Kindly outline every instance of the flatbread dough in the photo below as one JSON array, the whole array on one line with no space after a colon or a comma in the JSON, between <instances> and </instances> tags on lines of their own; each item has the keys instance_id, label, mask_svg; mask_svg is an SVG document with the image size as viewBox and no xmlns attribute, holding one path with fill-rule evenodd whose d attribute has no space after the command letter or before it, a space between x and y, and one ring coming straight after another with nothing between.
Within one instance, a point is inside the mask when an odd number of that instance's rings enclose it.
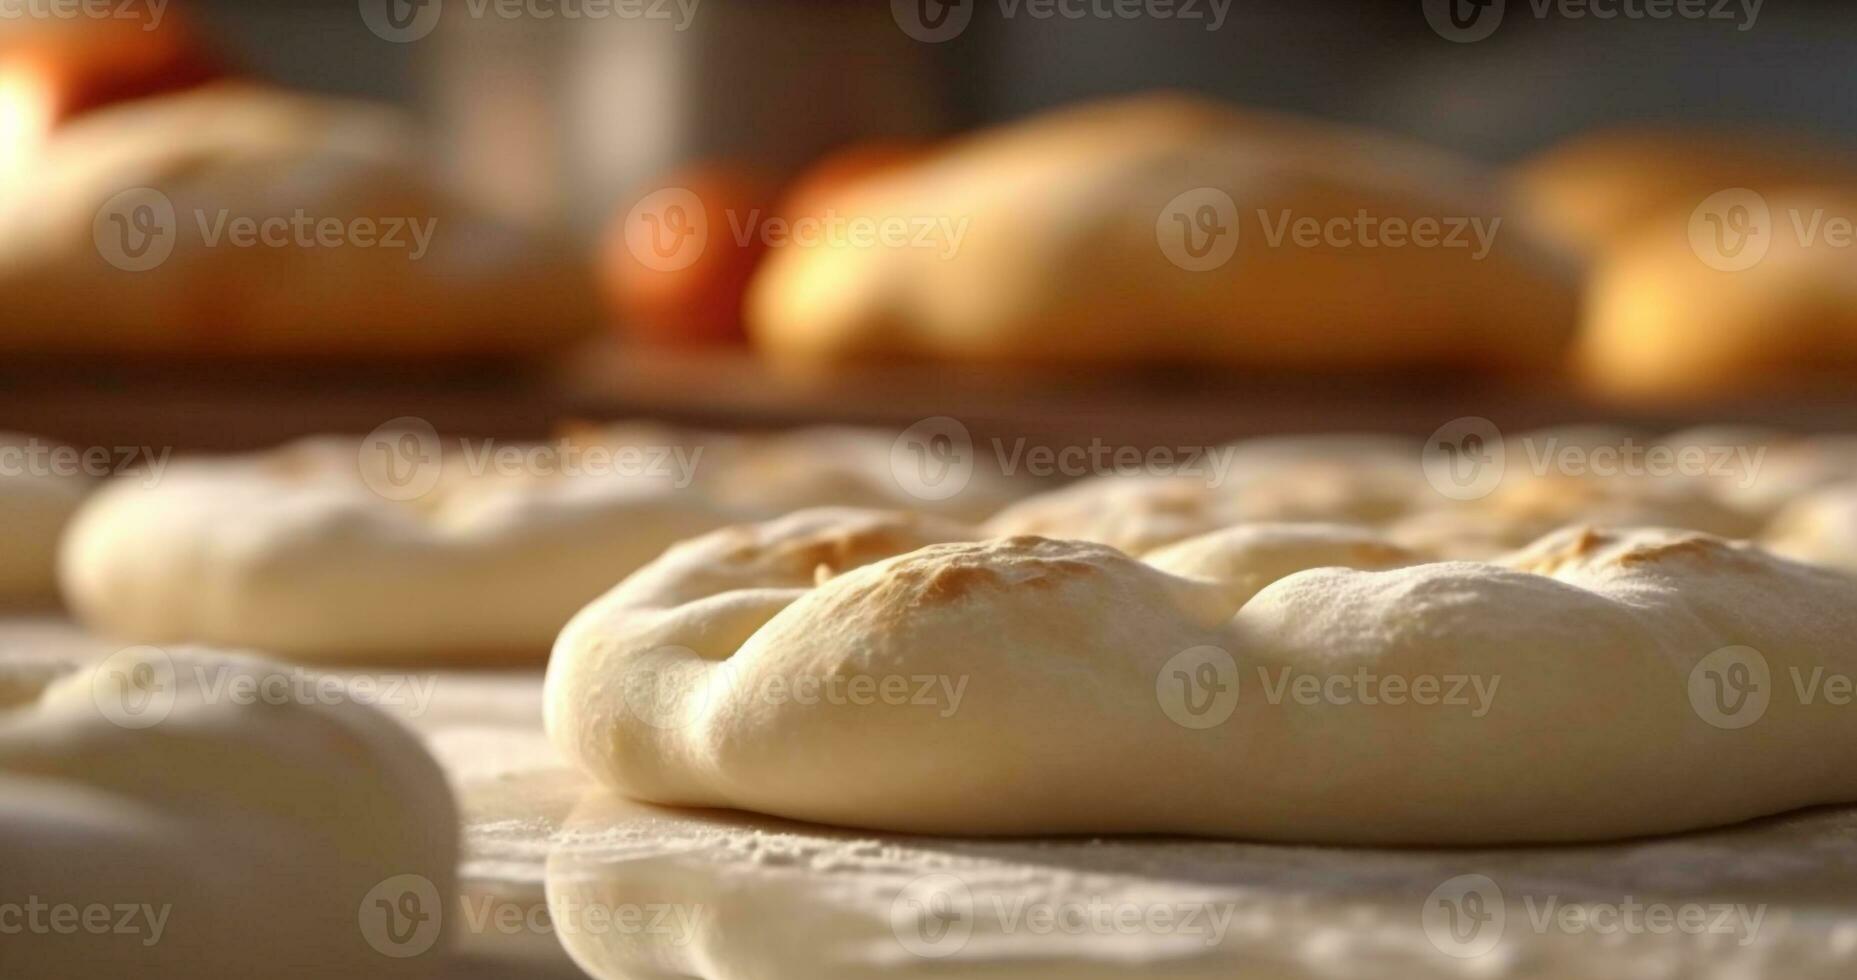
<instances>
[{"instance_id":1,"label":"flatbread dough","mask_svg":"<svg viewBox=\"0 0 1857 980\"><path fill-rule=\"evenodd\" d=\"M1597 840L1717 825L1808 805L1857 799L1850 749L1857 715L1795 687L1795 679L1857 674L1847 638L1857 631L1857 580L1693 531L1564 529L1497 564L1442 561L1372 572L1337 567L1330 543L1312 545L1307 569L1279 579L1239 606L1255 568L1200 560L1199 568L1226 581L1180 577L1098 545L1023 537L970 541L907 517L807 515L712 535L673 550L586 609L561 633L549 671L546 706L550 734L568 757L621 793L656 803L733 807L840 825L941 834L1176 833L1302 842L1452 844Z\"/></svg>"},{"instance_id":2,"label":"flatbread dough","mask_svg":"<svg viewBox=\"0 0 1857 980\"><path fill-rule=\"evenodd\" d=\"M207 980L241 977L426 976L439 961L443 903L453 900L458 849L457 815L443 774L412 736L383 714L340 695L341 687L297 686L305 675L265 661L180 649L131 648L86 667L65 671L44 660L0 657L0 859L8 902L39 902L41 915L85 925L62 931L11 919L0 962L9 977L100 975ZM91 909L109 908L104 932L94 918L66 920L51 908ZM390 929L376 899L408 917Z\"/></svg>"},{"instance_id":3,"label":"flatbread dough","mask_svg":"<svg viewBox=\"0 0 1857 980\"><path fill-rule=\"evenodd\" d=\"M1404 515L1436 495L1425 484L1419 443L1398 437L1362 435L1263 438L1212 448L1208 456L1220 457L1219 471L1200 474L1104 474L1029 497L1003 509L984 524L992 536L1035 535L1103 543L1135 556L1201 534L1247 522L1342 522L1373 525Z\"/></svg>"},{"instance_id":4,"label":"flatbread dough","mask_svg":"<svg viewBox=\"0 0 1857 980\"><path fill-rule=\"evenodd\" d=\"M739 521L765 519L801 507L837 503L942 510L969 516L991 511L1010 496L1010 487L975 474L961 494L938 501L912 497L890 473L892 438L872 431L827 429L761 436L733 436L641 426L575 433L557 445L451 446L417 443L412 456L399 456L400 434L366 440L314 439L253 456L173 462L154 487L123 481L107 487L78 515L63 545L60 566L65 596L82 621L108 635L138 642L203 642L323 661L539 660L573 612L678 541Z\"/></svg>"}]
</instances>

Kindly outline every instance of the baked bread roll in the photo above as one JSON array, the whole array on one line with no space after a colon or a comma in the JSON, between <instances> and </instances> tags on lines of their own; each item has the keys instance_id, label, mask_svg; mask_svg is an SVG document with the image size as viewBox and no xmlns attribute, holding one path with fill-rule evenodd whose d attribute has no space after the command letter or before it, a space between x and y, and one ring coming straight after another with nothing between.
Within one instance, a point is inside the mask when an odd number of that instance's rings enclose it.
<instances>
[{"instance_id":1,"label":"baked bread roll","mask_svg":"<svg viewBox=\"0 0 1857 980\"><path fill-rule=\"evenodd\" d=\"M678 547L586 609L561 633L546 683L548 731L569 758L621 793L655 803L748 809L786 817L901 832L965 835L1180 834L1323 843L1451 845L1593 840L1680 831L1857 797L1857 715L1793 698L1788 672L1857 670L1847 638L1857 627L1857 580L1698 533L1655 530L1563 530L1500 564L1437 562L1379 571L1313 567L1274 581L1245 602L1230 582L1177 576L1100 545L1025 537L971 541L907 518L797 516L757 528L728 530ZM1772 677L1764 686L1724 705L1712 697L1729 660Z\"/></svg>"},{"instance_id":2,"label":"baked bread roll","mask_svg":"<svg viewBox=\"0 0 1857 980\"><path fill-rule=\"evenodd\" d=\"M1668 211L1687 210L1716 192L1738 187L1770 192L1798 185L1857 182L1857 160L1848 153L1776 133L1636 126L1587 132L1553 146L1514 166L1510 175L1520 200L1536 222L1567 244L1583 252L1594 252Z\"/></svg>"},{"instance_id":3,"label":"baked bread roll","mask_svg":"<svg viewBox=\"0 0 1857 980\"><path fill-rule=\"evenodd\" d=\"M1718 205L1699 200L1653 220L1612 245L1596 264L1576 359L1584 375L1602 391L1626 397L1705 398L1774 388L1816 378L1828 383L1846 381L1857 364L1857 277L1851 276L1852 248L1847 223L1857 219L1857 187L1798 191L1718 200ZM1841 240L1835 222L1845 222Z\"/></svg>"},{"instance_id":4,"label":"baked bread roll","mask_svg":"<svg viewBox=\"0 0 1857 980\"><path fill-rule=\"evenodd\" d=\"M8 901L39 903L40 928L16 919L0 956L9 977L93 975L208 980L250 977L437 976L439 928L453 894L458 848L457 816L443 774L411 735L383 713L341 697L331 677L304 688L305 674L261 661L192 651L132 648L53 680L39 661L0 657L0 749L0 858ZM377 899L408 918L388 927ZM103 920L86 910L107 908Z\"/></svg>"},{"instance_id":5,"label":"baked bread roll","mask_svg":"<svg viewBox=\"0 0 1857 980\"><path fill-rule=\"evenodd\" d=\"M981 362L1103 364L1162 361L1260 368L1379 368L1417 363L1528 367L1556 357L1573 329L1574 271L1542 250L1505 210L1490 181L1465 161L1383 137L1309 121L1238 112L1177 95L1138 97L1065 110L971 136L922 164L854 183L824 209L833 221L812 241L774 249L752 285L747 306L751 336L770 355L791 363L902 356Z\"/></svg>"},{"instance_id":6,"label":"baked bread roll","mask_svg":"<svg viewBox=\"0 0 1857 980\"><path fill-rule=\"evenodd\" d=\"M404 118L365 104L226 83L101 109L57 131L17 180L0 189L0 305L7 309L0 350L146 354L230 354L362 357L508 354L554 346L583 334L596 320L590 271L535 234L499 221L438 189L423 172Z\"/></svg>"},{"instance_id":7,"label":"baked bread roll","mask_svg":"<svg viewBox=\"0 0 1857 980\"><path fill-rule=\"evenodd\" d=\"M67 521L79 506L92 481L81 472L65 472L40 451L52 449L54 444L29 436L0 432L0 538L8 543L0 559L0 609L37 606L55 602L57 595L55 572L57 543Z\"/></svg>"},{"instance_id":8,"label":"baked bread roll","mask_svg":"<svg viewBox=\"0 0 1857 980\"><path fill-rule=\"evenodd\" d=\"M620 426L607 431L579 431L557 444L440 445L435 435L407 457L402 435L313 439L254 456L176 461L153 488L122 480L100 491L79 514L61 546L60 575L66 600L81 620L103 634L137 642L208 642L307 660L379 661L540 659L573 612L674 543L725 525L829 503L916 507L953 513L984 513L1000 505L1005 486L976 478L957 496L933 502L908 495L889 474L891 438L876 432L823 430L764 436L729 436L645 426Z\"/></svg>"}]
</instances>

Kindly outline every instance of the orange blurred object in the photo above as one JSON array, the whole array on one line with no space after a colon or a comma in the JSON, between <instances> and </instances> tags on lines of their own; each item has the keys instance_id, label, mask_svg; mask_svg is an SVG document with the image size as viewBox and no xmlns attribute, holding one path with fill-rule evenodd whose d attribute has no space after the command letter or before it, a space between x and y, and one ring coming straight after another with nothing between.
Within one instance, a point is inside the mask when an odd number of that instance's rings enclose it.
<instances>
[{"instance_id":1,"label":"orange blurred object","mask_svg":"<svg viewBox=\"0 0 1857 980\"><path fill-rule=\"evenodd\" d=\"M932 155L935 145L929 141L893 139L861 141L847 144L825 154L804 170L791 182L783 196L779 212L790 219L820 216L829 209L832 198L858 182L917 163Z\"/></svg>"},{"instance_id":2,"label":"orange blurred object","mask_svg":"<svg viewBox=\"0 0 1857 980\"><path fill-rule=\"evenodd\" d=\"M136 98L194 87L229 75L224 62L216 56L174 3L161 8L160 17L106 17L45 20L0 32L0 75L30 74L49 86L51 95L51 121L54 126L93 109ZM148 14L153 8L136 7Z\"/></svg>"},{"instance_id":3,"label":"orange blurred object","mask_svg":"<svg viewBox=\"0 0 1857 980\"><path fill-rule=\"evenodd\" d=\"M649 341L674 345L745 342L741 308L747 286L767 245L761 226L769 218L774 195L772 183L747 167L729 163L707 163L674 172L610 225L602 246L600 264L602 287L611 307L629 333Z\"/></svg>"}]
</instances>

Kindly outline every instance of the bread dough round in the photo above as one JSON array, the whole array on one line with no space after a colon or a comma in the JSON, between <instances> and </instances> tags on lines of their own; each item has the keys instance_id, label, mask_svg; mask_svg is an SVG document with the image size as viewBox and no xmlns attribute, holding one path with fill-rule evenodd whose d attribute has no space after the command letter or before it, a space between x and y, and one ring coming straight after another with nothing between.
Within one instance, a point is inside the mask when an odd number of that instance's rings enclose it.
<instances>
[{"instance_id":1,"label":"bread dough round","mask_svg":"<svg viewBox=\"0 0 1857 980\"><path fill-rule=\"evenodd\" d=\"M0 608L33 607L55 602L57 595L55 572L57 544L64 527L81 502L92 481L80 473L65 474L39 465L39 449L53 444L25 435L0 432L0 536L8 545L0 555Z\"/></svg>"},{"instance_id":2,"label":"bread dough round","mask_svg":"<svg viewBox=\"0 0 1857 980\"><path fill-rule=\"evenodd\" d=\"M1576 272L1505 215L1495 183L1469 162L1394 139L1305 120L1236 111L1176 95L1151 95L1068 109L968 137L918 166L854 184L825 209L845 230L772 250L751 287L746 314L755 342L786 363L901 356L1018 363L1122 364L1159 361L1265 368L1378 368L1417 363L1536 368L1559 355L1575 326ZM1412 224L1408 233L1391 238L1394 221ZM1476 245L1476 227L1500 231ZM853 231L892 228L884 239ZM1331 223L1311 240L1312 223Z\"/></svg>"},{"instance_id":3,"label":"bread dough round","mask_svg":"<svg viewBox=\"0 0 1857 980\"><path fill-rule=\"evenodd\" d=\"M199 642L256 649L297 659L347 661L540 659L573 612L677 541L738 521L765 519L799 507L838 503L985 512L1004 501L1005 486L976 477L959 496L932 502L911 497L889 473L891 440L878 432L822 430L763 436L728 436L636 425L572 435L547 465L500 468L486 452L510 451L517 462L538 446L511 444L434 445L428 490L399 500L389 468L401 463L366 440L318 438L253 456L173 462L156 486L122 480L101 490L76 518L62 546L60 573L67 601L85 623L105 634L138 642ZM568 456L575 449L641 452L629 464L593 468L594 455Z\"/></svg>"},{"instance_id":4,"label":"bread dough round","mask_svg":"<svg viewBox=\"0 0 1857 980\"><path fill-rule=\"evenodd\" d=\"M1662 442L1678 451L1699 450L1712 471L1701 483L1720 502L1756 521L1767 522L1795 501L1831 485L1857 479L1857 435L1829 433L1799 435L1761 427L1716 425L1695 427L1670 434Z\"/></svg>"},{"instance_id":5,"label":"bread dough round","mask_svg":"<svg viewBox=\"0 0 1857 980\"><path fill-rule=\"evenodd\" d=\"M0 349L66 352L371 356L489 355L546 348L588 333L597 318L591 275L565 248L477 211L434 186L406 134L413 125L383 107L223 82L101 110L57 131L16 182L0 189L0 304L7 312ZM237 222L272 222L246 236Z\"/></svg>"},{"instance_id":6,"label":"bread dough round","mask_svg":"<svg viewBox=\"0 0 1857 980\"><path fill-rule=\"evenodd\" d=\"M423 903L416 911L433 916L430 928L405 922L397 938L368 926L374 897L403 901L398 885L419 880L419 903L451 901L458 853L457 817L443 774L408 732L380 712L337 696L245 697L236 690L309 691L301 687L264 688L290 669L261 661L196 651L138 648L50 680L40 664L0 659L0 691L13 687L15 696L0 701L0 850L7 900L83 910L108 905L111 927L126 919L134 929L119 931L24 929L7 937L1 959L11 977L107 975L165 978L429 976L442 951L425 952L436 941L445 909Z\"/></svg>"},{"instance_id":7,"label":"bread dough round","mask_svg":"<svg viewBox=\"0 0 1857 980\"><path fill-rule=\"evenodd\" d=\"M1753 536L1762 522L1717 500L1700 479L1640 475L1574 476L1551 472L1539 474L1511 469L1489 495L1466 501L1440 500L1387 525L1386 536L1402 545L1438 558L1488 560L1522 547L1557 529L1579 524L1614 526L1651 526L1695 530L1734 540Z\"/></svg>"},{"instance_id":8,"label":"bread dough round","mask_svg":"<svg viewBox=\"0 0 1857 980\"><path fill-rule=\"evenodd\" d=\"M1779 511L1762 536L1763 543L1777 553L1798 559L1857 573L1857 481L1830 485L1803 496Z\"/></svg>"},{"instance_id":9,"label":"bread dough round","mask_svg":"<svg viewBox=\"0 0 1857 980\"><path fill-rule=\"evenodd\" d=\"M1330 567L1376 570L1404 567L1428 560L1422 553L1400 546L1378 532L1357 526L1315 523L1245 523L1195 537L1144 555L1144 563L1178 576L1214 582L1226 590L1226 599L1235 607L1241 607L1273 582L1309 568Z\"/></svg>"},{"instance_id":10,"label":"bread dough round","mask_svg":"<svg viewBox=\"0 0 1857 980\"><path fill-rule=\"evenodd\" d=\"M1379 524L1408 512L1434 494L1425 485L1418 443L1396 437L1339 435L1258 439L1213 449L1209 455L1230 454L1222 475L1105 474L1027 498L1004 508L984 525L993 536L1035 535L1108 544L1132 556L1215 530L1247 522L1333 522Z\"/></svg>"},{"instance_id":11,"label":"bread dough round","mask_svg":"<svg viewBox=\"0 0 1857 980\"><path fill-rule=\"evenodd\" d=\"M723 532L676 549L577 615L559 639L546 683L548 730L567 756L620 792L650 802L749 809L793 818L905 832L952 834L1172 833L1334 843L1462 844L1586 840L1683 830L1857 797L1852 713L1794 699L1789 672L1857 670L1844 639L1857 629L1857 580L1691 531L1565 529L1499 565L1442 561L1380 571L1314 567L1277 580L1239 607L1245 588L1171 574L1103 546L1026 537L929 544L869 518L834 523L811 517ZM1735 716L1708 698L1722 667L1761 666L1760 713ZM814 550L852 555L805 581ZM1201 563L1239 579L1256 571L1238 563Z\"/></svg>"}]
</instances>

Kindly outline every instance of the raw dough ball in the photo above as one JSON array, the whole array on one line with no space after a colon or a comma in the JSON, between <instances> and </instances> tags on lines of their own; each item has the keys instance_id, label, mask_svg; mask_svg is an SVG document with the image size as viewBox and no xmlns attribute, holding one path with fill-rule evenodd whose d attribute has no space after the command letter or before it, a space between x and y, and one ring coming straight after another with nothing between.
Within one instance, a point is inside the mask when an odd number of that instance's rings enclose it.
<instances>
[{"instance_id":1,"label":"raw dough ball","mask_svg":"<svg viewBox=\"0 0 1857 980\"><path fill-rule=\"evenodd\" d=\"M69 352L371 356L489 355L553 347L587 332L596 319L591 274L562 248L480 213L434 186L405 134L413 124L383 108L226 82L102 109L59 131L0 194L0 308L7 310L0 349ZM254 239L239 230L242 221L267 222Z\"/></svg>"},{"instance_id":2,"label":"raw dough ball","mask_svg":"<svg viewBox=\"0 0 1857 980\"><path fill-rule=\"evenodd\" d=\"M174 462L154 488L123 480L101 491L78 516L62 547L61 577L68 602L85 622L103 633L140 642L206 642L313 660L540 659L573 612L676 542L737 521L766 519L796 508L841 502L987 513L1007 497L1004 485L974 478L960 497L927 502L908 495L889 474L891 439L873 431L821 430L766 436L727 436L640 426L577 433L550 448L542 466L499 467L485 452L535 450L524 444L438 446L410 463L368 442L334 438L310 440L254 456ZM429 490L411 497L422 471L433 481Z\"/></svg>"},{"instance_id":3,"label":"raw dough ball","mask_svg":"<svg viewBox=\"0 0 1857 980\"><path fill-rule=\"evenodd\" d=\"M407 976L429 974L443 950L397 959L437 935L401 922L402 946L380 947L385 931L368 931L374 897L403 901L391 880L422 880L420 903L451 901L458 850L457 816L443 775L411 735L382 713L331 695L247 696L238 691L326 692L286 685L303 676L261 660L139 647L53 680L24 662L0 659L0 688L20 696L0 699L0 856L6 900L82 909L109 905L112 929L122 920L119 906L136 906L124 932L30 930L7 936L0 958L8 977L100 975L191 980L243 977ZM446 907L421 904L436 928Z\"/></svg>"},{"instance_id":4,"label":"raw dough ball","mask_svg":"<svg viewBox=\"0 0 1857 980\"><path fill-rule=\"evenodd\" d=\"M92 481L80 474L64 475L52 470L41 471L32 460L37 459L36 448L53 445L42 440L11 433L0 433L0 536L8 545L0 557L0 608L45 605L55 601L57 594L55 572L57 543L67 521L77 509Z\"/></svg>"},{"instance_id":5,"label":"raw dough ball","mask_svg":"<svg viewBox=\"0 0 1857 980\"><path fill-rule=\"evenodd\" d=\"M1068 109L971 136L917 166L857 182L827 208L846 230L773 250L751 288L747 307L751 336L772 355L794 363L900 356L1018 363L1122 364L1157 361L1265 368L1379 368L1420 362L1533 369L1559 356L1574 327L1576 295L1573 268L1540 247L1503 207L1494 183L1467 161L1390 138L1306 120L1246 113L1176 95L1151 95ZM894 230L888 239L852 233L863 228ZM1411 230L1394 240L1394 221L1412 223Z\"/></svg>"},{"instance_id":6,"label":"raw dough ball","mask_svg":"<svg viewBox=\"0 0 1857 980\"><path fill-rule=\"evenodd\" d=\"M1561 531L1501 565L1441 561L1377 572L1317 567L1276 580L1239 608L1231 585L1178 577L1099 545L1024 537L931 544L865 518L836 525L810 518L718 534L677 549L583 611L560 636L546 686L548 730L569 758L622 793L651 802L750 809L781 816L895 831L946 834L1185 834L1333 843L1469 844L1585 840L1678 831L1857 797L1857 714L1794 697L1791 671L1857 672L1847 639L1857 628L1857 581L1705 535L1665 530ZM855 554L805 583L804 564L769 557L824 548ZM1708 692L1735 662L1760 682L1724 708Z\"/></svg>"}]
</instances>

